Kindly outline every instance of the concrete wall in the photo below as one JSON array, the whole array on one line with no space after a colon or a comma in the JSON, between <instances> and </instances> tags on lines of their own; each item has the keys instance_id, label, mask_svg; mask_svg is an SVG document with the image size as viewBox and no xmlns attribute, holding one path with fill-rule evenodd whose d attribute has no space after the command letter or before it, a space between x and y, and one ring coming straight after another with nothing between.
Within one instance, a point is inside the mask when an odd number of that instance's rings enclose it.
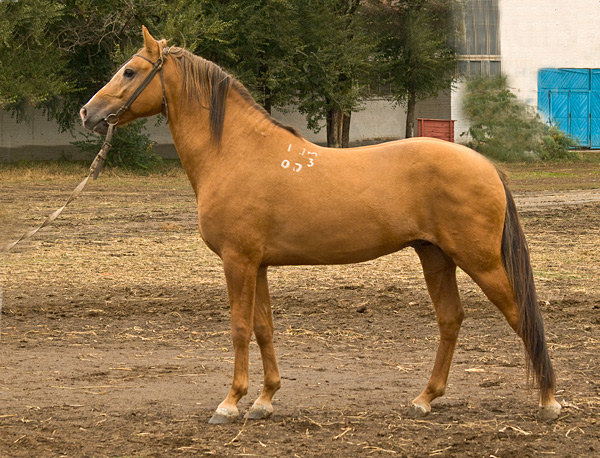
<instances>
[{"instance_id":1,"label":"concrete wall","mask_svg":"<svg viewBox=\"0 0 600 458\"><path fill-rule=\"evenodd\" d=\"M27 121L19 123L8 113L0 109L0 162L9 162L21 160L46 160L63 158L70 159L87 159L91 158L82 154L70 143L77 139L82 139L80 127L73 133L60 133L55 123L47 120L40 111L30 109L27 113ZM350 139L353 143L376 140L403 138L405 134L406 114L404 108L398 107L383 99L375 99L366 102L363 110L353 113L351 123ZM418 117L448 119L450 115L450 94L446 92L435 98L420 102L415 111ZM324 128L317 134L307 129L304 116L296 111L283 112L275 110L273 116L281 122L294 126L310 141L326 144L326 132ZM163 123L157 127L154 119L150 119L146 125L150 136L157 143L156 151L164 157L177 158L168 127Z\"/></svg>"},{"instance_id":2,"label":"concrete wall","mask_svg":"<svg viewBox=\"0 0 600 458\"><path fill-rule=\"evenodd\" d=\"M499 0L502 70L509 78L509 84L518 97L528 103L537 107L537 74L539 69L547 67L590 68L600 68L600 54L598 50L600 43L600 28L598 22L600 15L600 0L529 0L525 3L521 0Z\"/></svg>"},{"instance_id":3,"label":"concrete wall","mask_svg":"<svg viewBox=\"0 0 600 458\"><path fill-rule=\"evenodd\" d=\"M455 119L454 130L455 143L466 143L470 137L466 134L469 128L469 123L462 109L462 102L465 91L465 85L464 81L457 81L452 88L451 103L451 119Z\"/></svg>"},{"instance_id":4,"label":"concrete wall","mask_svg":"<svg viewBox=\"0 0 600 458\"><path fill-rule=\"evenodd\" d=\"M70 133L60 133L55 123L48 121L41 111L31 108L26 111L25 121L19 123L8 113L0 108L0 161L9 162L24 159L30 159L39 160L64 157L77 158L75 148L69 143L74 140Z\"/></svg>"},{"instance_id":5,"label":"concrete wall","mask_svg":"<svg viewBox=\"0 0 600 458\"><path fill-rule=\"evenodd\" d=\"M399 107L395 107L388 101L381 99L376 99L365 102L363 110L351 113L350 142L355 142L383 138L400 138L404 136L404 129L406 117L405 109ZM294 110L284 112L274 109L272 114L274 118L283 123L297 128L304 137L313 142L320 143L327 143L325 124L319 132L315 133L307 128L305 116Z\"/></svg>"}]
</instances>

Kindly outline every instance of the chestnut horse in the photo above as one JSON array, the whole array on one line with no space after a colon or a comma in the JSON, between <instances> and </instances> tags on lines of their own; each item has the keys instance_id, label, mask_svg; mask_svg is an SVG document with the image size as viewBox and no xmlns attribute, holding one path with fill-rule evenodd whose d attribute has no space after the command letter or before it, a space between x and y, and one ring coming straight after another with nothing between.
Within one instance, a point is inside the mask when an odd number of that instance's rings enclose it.
<instances>
[{"instance_id":1,"label":"chestnut horse","mask_svg":"<svg viewBox=\"0 0 600 458\"><path fill-rule=\"evenodd\" d=\"M254 332L260 349L264 370L264 388L250 410L250 418L267 418L273 413L272 398L281 385L273 343L273 323L267 281L267 266L354 263L373 259L412 246L422 262L426 284L436 312L440 341L431 377L423 391L412 401L412 412L423 416L430 412L430 401L444 394L455 345L464 314L457 287L456 272L457 265L477 283L523 341L528 357L528 367L540 390L540 416L545 419L556 419L562 406L555 400L555 378L548 353L527 247L512 197L502 176L486 158L463 146L428 138L416 138L351 149L331 149L311 144L293 129L279 124L257 105L243 85L213 63L178 47L168 48L165 40L157 41L143 27L144 47L120 68L114 76L79 112L86 128L104 133L109 123L120 126L141 117L164 113L180 158L196 195L200 236L223 261L230 304L232 338L235 354L233 381L229 392L211 419L212 423L232 422L239 416L237 403L248 391L249 342ZM137 95L143 79L151 80Z\"/></svg>"}]
</instances>

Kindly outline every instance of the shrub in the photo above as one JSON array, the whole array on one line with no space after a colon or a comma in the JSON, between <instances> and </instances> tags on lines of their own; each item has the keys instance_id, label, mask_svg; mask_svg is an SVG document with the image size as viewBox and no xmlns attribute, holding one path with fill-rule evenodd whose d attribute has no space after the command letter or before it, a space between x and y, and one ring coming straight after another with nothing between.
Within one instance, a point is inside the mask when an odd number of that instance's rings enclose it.
<instances>
[{"instance_id":1,"label":"shrub","mask_svg":"<svg viewBox=\"0 0 600 458\"><path fill-rule=\"evenodd\" d=\"M155 153L153 149L155 142L151 140L146 131L146 118L132 122L126 126L115 129L106 163L111 166L116 167L121 167L133 170L148 170L154 167L160 163L162 159ZM102 145L104 138L92 133L83 133L84 139L72 142L76 146L82 151L88 153L95 155Z\"/></svg>"},{"instance_id":2,"label":"shrub","mask_svg":"<svg viewBox=\"0 0 600 458\"><path fill-rule=\"evenodd\" d=\"M543 160L564 160L577 158L578 154L569 148L577 147L577 142L554 126L549 126L540 119L530 106L518 100L508 87L505 75L491 78L479 78L468 81L466 87L466 94L463 107L471 126L468 132L472 139L469 146L487 156L502 161Z\"/></svg>"}]
</instances>

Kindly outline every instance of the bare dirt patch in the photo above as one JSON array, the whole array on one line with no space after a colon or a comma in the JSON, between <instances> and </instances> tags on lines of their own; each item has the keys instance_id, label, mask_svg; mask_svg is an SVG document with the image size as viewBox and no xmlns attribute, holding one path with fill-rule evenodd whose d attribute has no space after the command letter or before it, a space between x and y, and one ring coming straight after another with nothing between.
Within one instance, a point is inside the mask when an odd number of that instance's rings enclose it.
<instances>
[{"instance_id":1,"label":"bare dirt patch","mask_svg":"<svg viewBox=\"0 0 600 458\"><path fill-rule=\"evenodd\" d=\"M598 456L600 433L600 285L600 201L555 190L579 188L562 182L543 191L516 179L514 186L529 242L552 355L558 377L558 398L565 407L558 422L547 424L536 421L536 394L526 388L521 344L495 308L463 273L459 279L467 316L462 329L446 396L434 402L429 418L411 419L406 405L426 385L439 335L416 255L408 250L356 266L290 267L270 269L278 356L284 385L276 397L272 420L249 422L235 442L243 422L214 428L206 422L229 388L233 360L226 293L220 261L204 247L197 233L193 194L181 173L163 177L104 176L50 228L0 260L3 301L0 361L0 456L87 455L97 456L198 454L288 456L324 455L471 456ZM77 180L73 175L27 178L17 173L0 176L0 242L8 241L43 218L63 200ZM262 379L258 348L254 344L251 351L251 389L240 407L247 409L260 390ZM582 192L598 196L587 180ZM551 192L558 204L544 205Z\"/></svg>"}]
</instances>

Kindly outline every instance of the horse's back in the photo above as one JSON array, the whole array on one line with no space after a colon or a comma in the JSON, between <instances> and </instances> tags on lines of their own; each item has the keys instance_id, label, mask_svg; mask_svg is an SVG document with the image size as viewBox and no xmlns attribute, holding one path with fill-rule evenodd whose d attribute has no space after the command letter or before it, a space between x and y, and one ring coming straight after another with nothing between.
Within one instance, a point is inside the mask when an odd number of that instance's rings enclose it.
<instances>
[{"instance_id":1,"label":"horse's back","mask_svg":"<svg viewBox=\"0 0 600 458\"><path fill-rule=\"evenodd\" d=\"M417 138L363 147L344 149L314 148L318 154L312 168L295 173L289 172L286 179L278 178L276 184L264 194L266 212L262 220L269 220L269 244L273 263L336 263L361 261L390 253L417 241L426 241L440 246L451 255L464 249L472 237L478 237L483 243L494 242L500 237L505 204L502 184L494 166L482 156L466 147L435 139Z\"/></svg>"}]
</instances>

